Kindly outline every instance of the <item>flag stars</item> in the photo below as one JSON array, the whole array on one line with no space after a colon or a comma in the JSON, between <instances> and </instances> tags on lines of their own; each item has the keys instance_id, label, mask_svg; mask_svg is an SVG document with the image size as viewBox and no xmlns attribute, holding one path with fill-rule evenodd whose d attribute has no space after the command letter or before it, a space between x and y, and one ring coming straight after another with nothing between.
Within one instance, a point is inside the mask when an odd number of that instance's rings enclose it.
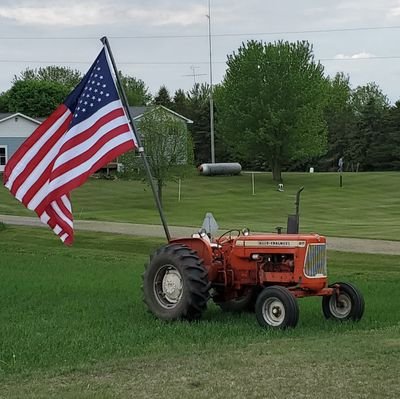
<instances>
[{"instance_id":1,"label":"flag stars","mask_svg":"<svg viewBox=\"0 0 400 399\"><path fill-rule=\"evenodd\" d=\"M93 107L95 105L92 103L90 103L90 107Z\"/></svg>"},{"instance_id":2,"label":"flag stars","mask_svg":"<svg viewBox=\"0 0 400 399\"><path fill-rule=\"evenodd\" d=\"M107 92L105 96L108 97L111 95L108 93Z\"/></svg>"},{"instance_id":3,"label":"flag stars","mask_svg":"<svg viewBox=\"0 0 400 399\"><path fill-rule=\"evenodd\" d=\"M99 78L102 80L103 78L102 74Z\"/></svg>"},{"instance_id":4,"label":"flag stars","mask_svg":"<svg viewBox=\"0 0 400 399\"><path fill-rule=\"evenodd\" d=\"M100 71L102 69L99 67L97 67L97 71Z\"/></svg>"},{"instance_id":5,"label":"flag stars","mask_svg":"<svg viewBox=\"0 0 400 399\"><path fill-rule=\"evenodd\" d=\"M98 98L97 101L100 102L101 102L101 98Z\"/></svg>"},{"instance_id":6,"label":"flag stars","mask_svg":"<svg viewBox=\"0 0 400 399\"><path fill-rule=\"evenodd\" d=\"M94 92L97 93L98 91L98 89L95 89Z\"/></svg>"}]
</instances>

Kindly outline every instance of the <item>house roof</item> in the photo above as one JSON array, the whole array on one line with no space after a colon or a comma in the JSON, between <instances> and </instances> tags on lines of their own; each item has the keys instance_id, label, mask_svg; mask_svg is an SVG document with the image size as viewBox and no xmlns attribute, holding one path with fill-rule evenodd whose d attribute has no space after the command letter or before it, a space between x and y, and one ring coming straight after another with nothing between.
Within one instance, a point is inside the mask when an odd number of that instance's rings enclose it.
<instances>
[{"instance_id":1,"label":"house roof","mask_svg":"<svg viewBox=\"0 0 400 399\"><path fill-rule=\"evenodd\" d=\"M42 122L42 118L36 119L30 117L22 113L16 112L18 113L0 113L0 123L7 120L17 117L21 117L37 124L39 124Z\"/></svg>"},{"instance_id":2,"label":"house roof","mask_svg":"<svg viewBox=\"0 0 400 399\"><path fill-rule=\"evenodd\" d=\"M132 117L134 121L140 119L143 114L147 111L150 111L155 108L160 107L184 121L188 124L192 124L193 121L174 111L168 108L161 105L156 106L152 105L153 106L130 106L129 109ZM10 119L14 117L19 116L36 123L39 124L47 118L32 118L22 113L16 112L18 113L0 113L0 122Z\"/></svg>"},{"instance_id":3,"label":"house roof","mask_svg":"<svg viewBox=\"0 0 400 399\"><path fill-rule=\"evenodd\" d=\"M168 108L161 105L153 105L151 106L140 106L142 107L131 106L130 105L129 110L133 119L134 120L138 120L146 111L150 111L155 108L159 107L163 109L181 119L187 123L187 124L191 124L194 122L193 121L174 111Z\"/></svg>"}]
</instances>

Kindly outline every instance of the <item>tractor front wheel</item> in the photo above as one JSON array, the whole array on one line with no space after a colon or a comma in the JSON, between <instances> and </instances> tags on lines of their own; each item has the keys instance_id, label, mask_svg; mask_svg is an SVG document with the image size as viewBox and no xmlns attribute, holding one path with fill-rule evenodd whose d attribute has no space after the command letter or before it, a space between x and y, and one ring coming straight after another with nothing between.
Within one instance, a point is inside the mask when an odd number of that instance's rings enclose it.
<instances>
[{"instance_id":1,"label":"tractor front wheel","mask_svg":"<svg viewBox=\"0 0 400 399\"><path fill-rule=\"evenodd\" d=\"M299 310L297 301L294 295L290 291L283 287L279 286L270 286L262 290L257 299L255 307L255 311L257 320L262 327L271 328L277 328L284 329L297 326L299 316Z\"/></svg>"},{"instance_id":2,"label":"tractor front wheel","mask_svg":"<svg viewBox=\"0 0 400 399\"><path fill-rule=\"evenodd\" d=\"M209 296L209 285L207 277L207 271L204 266L202 260L198 257L196 252L185 246L177 244L171 244L160 248L150 259L143 275L143 285L144 301L152 313L161 320L176 320L180 319L191 320L199 319L205 310Z\"/></svg>"},{"instance_id":3,"label":"tractor front wheel","mask_svg":"<svg viewBox=\"0 0 400 399\"><path fill-rule=\"evenodd\" d=\"M345 320L359 321L363 315L365 306L363 297L360 291L352 284L339 282L329 286L332 287L339 286L338 294L323 297L322 302L322 307L323 313L326 319L331 319L339 321L347 321Z\"/></svg>"}]
</instances>

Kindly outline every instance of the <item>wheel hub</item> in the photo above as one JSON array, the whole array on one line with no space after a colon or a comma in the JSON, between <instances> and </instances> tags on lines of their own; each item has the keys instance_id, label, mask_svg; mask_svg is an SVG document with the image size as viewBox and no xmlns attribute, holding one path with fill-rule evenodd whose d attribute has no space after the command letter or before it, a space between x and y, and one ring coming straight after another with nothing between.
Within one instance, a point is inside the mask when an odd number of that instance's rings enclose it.
<instances>
[{"instance_id":1,"label":"wheel hub","mask_svg":"<svg viewBox=\"0 0 400 399\"><path fill-rule=\"evenodd\" d=\"M263 308L263 316L267 323L272 326L280 326L283 322L285 318L285 309L283 303L277 298L268 298L265 302Z\"/></svg>"},{"instance_id":2,"label":"wheel hub","mask_svg":"<svg viewBox=\"0 0 400 399\"><path fill-rule=\"evenodd\" d=\"M352 303L350 297L346 294L341 292L338 296L334 295L331 298L329 305L331 313L337 318L339 319L343 319L347 317L350 313L352 308Z\"/></svg>"},{"instance_id":3,"label":"wheel hub","mask_svg":"<svg viewBox=\"0 0 400 399\"><path fill-rule=\"evenodd\" d=\"M172 308L176 306L182 298L183 290L183 280L181 275L179 271L171 264L167 264L159 269L154 279L154 291L155 297L160 305L165 308Z\"/></svg>"},{"instance_id":4,"label":"wheel hub","mask_svg":"<svg viewBox=\"0 0 400 399\"><path fill-rule=\"evenodd\" d=\"M164 293L167 300L175 304L179 299L181 295L182 291L182 280L180 275L177 270L168 270L165 274L162 283L162 289Z\"/></svg>"}]
</instances>

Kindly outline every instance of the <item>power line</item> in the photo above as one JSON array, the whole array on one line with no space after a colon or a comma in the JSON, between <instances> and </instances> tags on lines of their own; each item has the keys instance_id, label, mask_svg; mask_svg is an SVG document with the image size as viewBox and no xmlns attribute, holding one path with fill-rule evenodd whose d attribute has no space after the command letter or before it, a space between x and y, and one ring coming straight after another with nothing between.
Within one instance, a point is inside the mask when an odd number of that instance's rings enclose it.
<instances>
[{"instance_id":1,"label":"power line","mask_svg":"<svg viewBox=\"0 0 400 399\"><path fill-rule=\"evenodd\" d=\"M186 61L170 62L166 61L154 62L139 62L119 61L118 64L125 65L186 65L201 64L208 65L210 61ZM376 56L364 57L350 58L352 57L344 58L321 58L315 60L317 61L355 61L378 60L383 60L400 59L400 55L392 55L388 56ZM0 63L21 63L44 64L90 64L90 62L82 61L66 61L58 60L60 61L30 60L1 60L0 58ZM225 64L227 61L213 61L213 64Z\"/></svg>"},{"instance_id":2,"label":"power line","mask_svg":"<svg viewBox=\"0 0 400 399\"><path fill-rule=\"evenodd\" d=\"M321 29L309 30L283 31L255 32L227 33L213 33L211 37L226 37L249 36L281 35L292 34L330 33L348 32L363 31L388 30L396 29L400 29L400 25L394 25L390 26L360 27ZM96 36L69 37L65 36L56 37L43 36L0 36L0 40L97 40L100 38ZM175 35L141 35L119 36L109 36L110 39L168 39L191 38L207 38L208 34L199 34L185 35L177 34Z\"/></svg>"}]
</instances>

